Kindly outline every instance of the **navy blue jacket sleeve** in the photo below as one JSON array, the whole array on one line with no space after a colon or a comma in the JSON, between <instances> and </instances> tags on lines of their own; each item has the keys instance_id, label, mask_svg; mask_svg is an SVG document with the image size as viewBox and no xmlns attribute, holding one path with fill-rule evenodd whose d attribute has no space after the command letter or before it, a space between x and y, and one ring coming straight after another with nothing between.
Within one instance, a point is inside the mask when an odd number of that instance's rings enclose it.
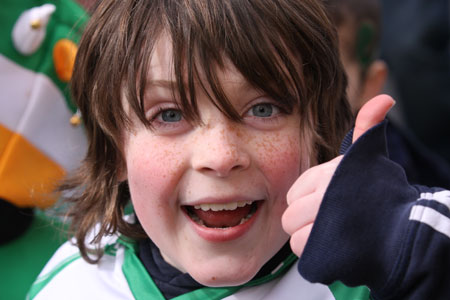
<instances>
[{"instance_id":1,"label":"navy blue jacket sleeve","mask_svg":"<svg viewBox=\"0 0 450 300\"><path fill-rule=\"evenodd\" d=\"M385 135L386 121L369 130L351 146L351 135L344 144L350 145L335 173L326 192L310 236L298 265L299 270L303 277L310 281L328 284L338 280L349 286L367 285L370 289L372 297L376 299L450 299L450 192L443 189L409 185L402 168L388 158Z\"/></svg>"}]
</instances>

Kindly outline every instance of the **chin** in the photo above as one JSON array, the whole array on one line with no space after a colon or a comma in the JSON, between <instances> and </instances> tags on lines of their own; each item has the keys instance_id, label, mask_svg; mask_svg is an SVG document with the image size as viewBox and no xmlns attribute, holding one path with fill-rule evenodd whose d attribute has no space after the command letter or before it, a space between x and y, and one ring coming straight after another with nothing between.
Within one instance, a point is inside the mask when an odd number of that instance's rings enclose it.
<instances>
[{"instance_id":1,"label":"chin","mask_svg":"<svg viewBox=\"0 0 450 300\"><path fill-rule=\"evenodd\" d=\"M242 274L239 274L239 278L238 276L232 276L237 274L233 274L230 276L221 274L217 274L205 277L199 278L192 277L196 280L196 281L205 286L212 287L217 287L238 286L244 284L250 281L256 274L257 273L246 276L242 276Z\"/></svg>"},{"instance_id":2,"label":"chin","mask_svg":"<svg viewBox=\"0 0 450 300\"><path fill-rule=\"evenodd\" d=\"M228 264L228 268L226 267L215 267L211 265L209 266L210 272L206 269L200 270L193 270L189 273L196 281L205 286L211 287L215 287L236 286L244 284L248 282L256 275L259 270L261 266L258 267L244 266L241 263L238 268L234 268Z\"/></svg>"}]
</instances>

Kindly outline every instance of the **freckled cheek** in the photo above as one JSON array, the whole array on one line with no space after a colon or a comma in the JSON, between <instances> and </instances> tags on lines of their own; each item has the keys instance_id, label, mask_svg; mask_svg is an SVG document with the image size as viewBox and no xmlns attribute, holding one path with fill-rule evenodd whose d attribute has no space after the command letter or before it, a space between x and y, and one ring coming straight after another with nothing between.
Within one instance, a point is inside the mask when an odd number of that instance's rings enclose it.
<instances>
[{"instance_id":1,"label":"freckled cheek","mask_svg":"<svg viewBox=\"0 0 450 300\"><path fill-rule=\"evenodd\" d=\"M135 206L150 206L161 205L161 203L167 203L167 200L173 198L172 195L176 187L178 180L181 160L178 154L166 147L154 147L155 143L142 143L129 148L127 159L127 172L131 195Z\"/></svg>"},{"instance_id":2,"label":"freckled cheek","mask_svg":"<svg viewBox=\"0 0 450 300\"><path fill-rule=\"evenodd\" d=\"M278 194L285 196L285 195L291 186L300 175L304 168L305 162L309 160L306 151L302 151L300 144L300 139L295 135L287 136L280 136L264 139L263 142L256 146L256 150L255 152L259 167L262 171L272 187Z\"/></svg>"}]
</instances>

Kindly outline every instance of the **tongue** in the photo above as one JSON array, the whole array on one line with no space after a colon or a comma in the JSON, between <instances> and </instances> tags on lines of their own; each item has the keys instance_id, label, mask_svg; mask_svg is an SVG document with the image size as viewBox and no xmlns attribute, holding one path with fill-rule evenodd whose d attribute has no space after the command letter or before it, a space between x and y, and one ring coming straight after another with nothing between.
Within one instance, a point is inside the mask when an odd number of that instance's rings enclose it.
<instances>
[{"instance_id":1,"label":"tongue","mask_svg":"<svg viewBox=\"0 0 450 300\"><path fill-rule=\"evenodd\" d=\"M239 207L234 210L212 211L213 210L204 211L200 209L193 209L193 212L203 221L206 226L215 228L232 227L238 225L242 219L248 215L251 209L252 205L247 205L243 207Z\"/></svg>"}]
</instances>

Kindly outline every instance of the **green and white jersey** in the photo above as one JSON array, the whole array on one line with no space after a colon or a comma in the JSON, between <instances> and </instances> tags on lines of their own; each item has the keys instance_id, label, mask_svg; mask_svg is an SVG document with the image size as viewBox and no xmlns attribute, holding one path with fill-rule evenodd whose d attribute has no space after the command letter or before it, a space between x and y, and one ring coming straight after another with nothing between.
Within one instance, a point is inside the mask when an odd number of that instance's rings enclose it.
<instances>
[{"instance_id":1,"label":"green and white jersey","mask_svg":"<svg viewBox=\"0 0 450 300\"><path fill-rule=\"evenodd\" d=\"M48 263L30 290L27 299L41 300L62 299L105 299L112 300L135 299L139 300L148 299L165 299L157 287L136 254L137 244L112 237L105 247L105 254L98 264L89 264L82 259L77 247L68 242L62 246ZM296 257L292 255L270 274L241 286L233 287L215 288L205 287L179 296L173 299L182 300L207 299L245 300L249 299L253 300L257 299L266 300L272 299L345 300L362 300L369 299L369 291L366 287L349 288L340 283L336 283L330 286L319 284L313 284L300 277L296 267Z\"/></svg>"}]
</instances>

